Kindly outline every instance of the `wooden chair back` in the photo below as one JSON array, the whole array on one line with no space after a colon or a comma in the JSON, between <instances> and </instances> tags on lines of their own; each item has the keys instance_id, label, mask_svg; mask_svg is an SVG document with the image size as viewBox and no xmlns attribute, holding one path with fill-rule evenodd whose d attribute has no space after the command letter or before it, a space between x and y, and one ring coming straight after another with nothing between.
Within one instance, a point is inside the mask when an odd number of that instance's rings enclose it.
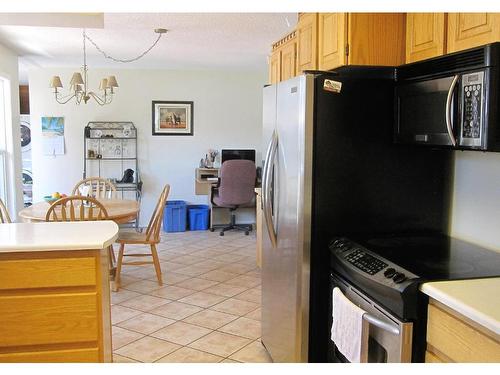
<instances>
[{"instance_id":1,"label":"wooden chair back","mask_svg":"<svg viewBox=\"0 0 500 375\"><path fill-rule=\"evenodd\" d=\"M11 223L11 220L8 212L6 207L1 199L0 200L0 223Z\"/></svg>"},{"instance_id":2,"label":"wooden chair back","mask_svg":"<svg viewBox=\"0 0 500 375\"><path fill-rule=\"evenodd\" d=\"M170 188L170 185L166 184L160 196L154 211L152 215L146 230L146 241L150 242L154 242L156 243L160 242L160 233L163 214Z\"/></svg>"},{"instance_id":3,"label":"wooden chair back","mask_svg":"<svg viewBox=\"0 0 500 375\"><path fill-rule=\"evenodd\" d=\"M108 215L106 209L101 203L94 198L90 197L76 196L71 196L62 198L54 202L50 207L46 215L46 221L85 221L108 220Z\"/></svg>"},{"instance_id":4,"label":"wooden chair back","mask_svg":"<svg viewBox=\"0 0 500 375\"><path fill-rule=\"evenodd\" d=\"M116 198L116 187L112 182L107 179L102 178L98 177L90 177L82 180L77 183L73 189L71 196L76 196L81 195L79 188L82 186L86 185L90 186L90 196L97 199L102 198Z\"/></svg>"}]
</instances>

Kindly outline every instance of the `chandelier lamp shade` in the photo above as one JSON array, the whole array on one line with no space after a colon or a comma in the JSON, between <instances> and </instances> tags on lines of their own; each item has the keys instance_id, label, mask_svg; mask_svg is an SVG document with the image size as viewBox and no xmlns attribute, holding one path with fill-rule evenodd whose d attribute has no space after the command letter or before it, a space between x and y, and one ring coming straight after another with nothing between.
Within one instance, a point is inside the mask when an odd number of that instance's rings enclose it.
<instances>
[{"instance_id":1,"label":"chandelier lamp shade","mask_svg":"<svg viewBox=\"0 0 500 375\"><path fill-rule=\"evenodd\" d=\"M100 79L99 92L90 91L88 85L88 71L86 51L86 40L89 40L100 53L106 58L118 62L126 63L135 61L146 55L158 42L163 34L167 33L167 29L157 29L153 30L158 34L156 41L146 50L140 55L134 58L125 60L118 59L110 56L100 49L94 41L88 37L85 30L83 30L83 64L81 72L74 72L69 84L69 92L66 96L61 93L63 86L60 76L52 76L49 87L53 89L55 100L60 104L66 104L74 99L76 104L86 103L92 98L98 104L102 106L111 103L115 93L115 89L119 87L116 77L113 75Z\"/></svg>"}]
</instances>

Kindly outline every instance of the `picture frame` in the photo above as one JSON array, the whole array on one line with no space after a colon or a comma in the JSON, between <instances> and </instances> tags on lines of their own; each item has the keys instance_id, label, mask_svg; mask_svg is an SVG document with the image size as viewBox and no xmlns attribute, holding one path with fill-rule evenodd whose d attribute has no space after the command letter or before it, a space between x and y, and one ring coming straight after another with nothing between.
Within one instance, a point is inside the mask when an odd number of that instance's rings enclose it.
<instances>
[{"instance_id":1,"label":"picture frame","mask_svg":"<svg viewBox=\"0 0 500 375\"><path fill-rule=\"evenodd\" d=\"M193 101L152 101L152 136L177 136L181 135L192 136L194 133L194 126L193 119L194 105Z\"/></svg>"}]
</instances>

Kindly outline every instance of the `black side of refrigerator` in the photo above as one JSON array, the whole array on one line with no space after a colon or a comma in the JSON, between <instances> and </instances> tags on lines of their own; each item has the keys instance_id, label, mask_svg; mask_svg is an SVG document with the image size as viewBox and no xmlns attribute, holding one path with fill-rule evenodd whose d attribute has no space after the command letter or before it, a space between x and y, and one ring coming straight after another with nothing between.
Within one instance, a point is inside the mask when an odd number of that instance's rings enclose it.
<instances>
[{"instance_id":1,"label":"black side of refrigerator","mask_svg":"<svg viewBox=\"0 0 500 375\"><path fill-rule=\"evenodd\" d=\"M309 348L309 362L326 362L330 331L328 324L329 308L329 242L332 237L365 234L377 234L428 232L448 233L451 179L452 173L450 151L393 144L393 124L394 68L347 67L330 74L321 74L315 77L315 91L313 161L313 204L311 250ZM340 93L326 90L339 85L326 83L325 79L342 82Z\"/></svg>"}]
</instances>

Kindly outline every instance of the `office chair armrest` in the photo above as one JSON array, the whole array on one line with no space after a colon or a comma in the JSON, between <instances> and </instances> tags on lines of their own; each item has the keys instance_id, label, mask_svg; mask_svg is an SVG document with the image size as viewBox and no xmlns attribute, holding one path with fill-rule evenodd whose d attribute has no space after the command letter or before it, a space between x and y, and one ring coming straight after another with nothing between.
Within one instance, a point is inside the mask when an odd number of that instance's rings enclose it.
<instances>
[{"instance_id":1,"label":"office chair armrest","mask_svg":"<svg viewBox=\"0 0 500 375\"><path fill-rule=\"evenodd\" d=\"M213 205L217 206L217 205L213 200L215 193L218 192L218 189L220 185L220 179L219 177L217 184L211 186L210 201L212 204Z\"/></svg>"}]
</instances>

